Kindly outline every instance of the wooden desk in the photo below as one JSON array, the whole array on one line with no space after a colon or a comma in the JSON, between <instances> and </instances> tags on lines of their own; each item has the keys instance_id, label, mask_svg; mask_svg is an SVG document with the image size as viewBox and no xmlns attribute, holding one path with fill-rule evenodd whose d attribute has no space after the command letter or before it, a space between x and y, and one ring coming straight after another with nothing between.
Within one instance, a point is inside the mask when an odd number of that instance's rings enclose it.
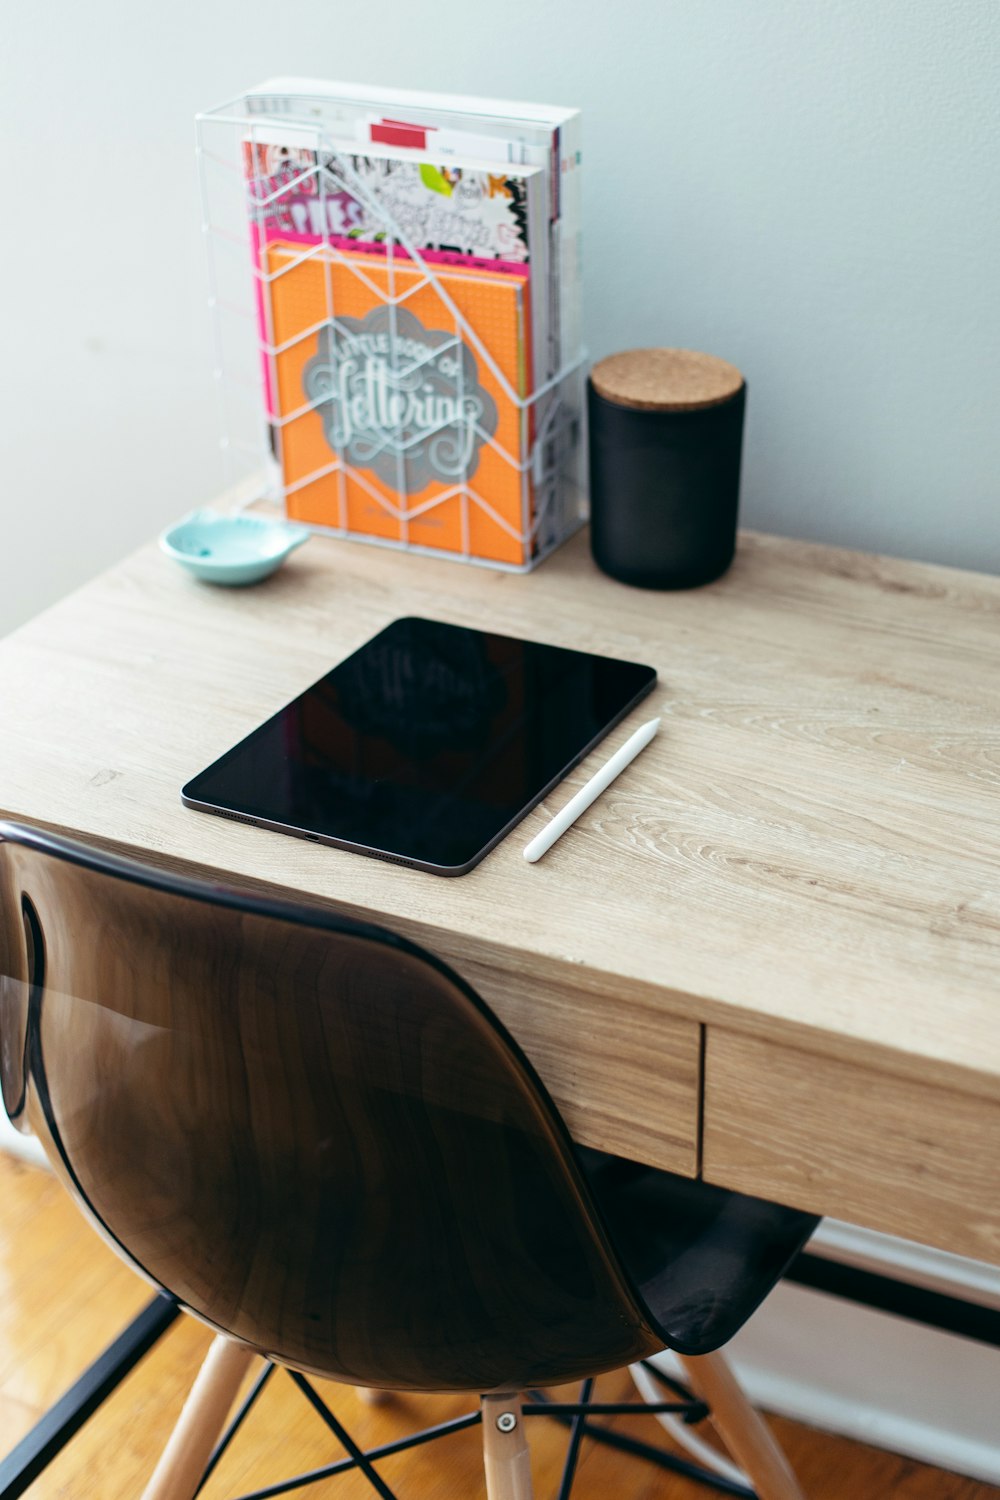
<instances>
[{"instance_id":1,"label":"wooden desk","mask_svg":"<svg viewBox=\"0 0 1000 1500\"><path fill-rule=\"evenodd\" d=\"M767 537L746 536L734 570L714 587L676 595L629 590L596 573L581 536L526 578L316 538L268 583L243 592L198 586L149 546L0 643L0 809L5 814L183 867L305 894L389 924L450 960L486 997L531 1054L578 1139L662 1166L1000 1262L1000 580ZM448 881L182 809L180 784L393 618L413 612L655 663L662 679L654 697L469 877ZM652 709L665 717L656 742L536 867L522 861L522 844Z\"/></svg>"}]
</instances>

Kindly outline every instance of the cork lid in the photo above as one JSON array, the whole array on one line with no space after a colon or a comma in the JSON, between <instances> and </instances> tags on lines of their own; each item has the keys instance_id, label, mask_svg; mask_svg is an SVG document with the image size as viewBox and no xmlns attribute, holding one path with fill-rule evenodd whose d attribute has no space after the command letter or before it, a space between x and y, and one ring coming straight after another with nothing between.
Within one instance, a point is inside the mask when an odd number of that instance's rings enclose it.
<instances>
[{"instance_id":1,"label":"cork lid","mask_svg":"<svg viewBox=\"0 0 1000 1500\"><path fill-rule=\"evenodd\" d=\"M743 376L735 366L716 356L689 350L669 348L653 348L622 352L599 361L591 370L591 380L597 393L608 401L632 408L650 410L691 410L723 404L737 394L744 384Z\"/></svg>"}]
</instances>

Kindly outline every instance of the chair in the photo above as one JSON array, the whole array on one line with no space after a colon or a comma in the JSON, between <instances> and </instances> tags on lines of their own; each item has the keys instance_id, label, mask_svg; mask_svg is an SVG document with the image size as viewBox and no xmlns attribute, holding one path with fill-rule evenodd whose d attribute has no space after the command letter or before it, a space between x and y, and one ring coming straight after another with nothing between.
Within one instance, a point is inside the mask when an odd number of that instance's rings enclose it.
<instances>
[{"instance_id":1,"label":"chair","mask_svg":"<svg viewBox=\"0 0 1000 1500\"><path fill-rule=\"evenodd\" d=\"M170 1443L145 1493L146 1500L191 1500L255 1354L304 1374L392 1391L479 1391L488 1500L529 1500L531 1482L523 1415L550 1410L572 1422L563 1494L569 1493L592 1377L669 1347L683 1355L688 1378L763 1500L802 1500L791 1470L715 1351L752 1313L814 1228L812 1217L573 1146L541 1082L516 1044L464 980L428 953L388 932L320 908L220 886L119 859L24 827L0 824L0 1056L4 1105L12 1121L40 1137L52 1164L91 1222L120 1255L218 1333ZM585 1402L556 1409L524 1393L581 1378ZM392 1494L326 1407L326 1419L381 1496ZM688 1398L660 1408L704 1412Z\"/></svg>"}]
</instances>

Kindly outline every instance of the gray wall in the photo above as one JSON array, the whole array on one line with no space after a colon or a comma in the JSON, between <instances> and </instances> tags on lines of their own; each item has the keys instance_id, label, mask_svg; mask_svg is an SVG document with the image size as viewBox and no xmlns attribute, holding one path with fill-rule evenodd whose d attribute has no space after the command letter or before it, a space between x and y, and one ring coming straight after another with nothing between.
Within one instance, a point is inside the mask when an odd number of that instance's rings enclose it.
<instances>
[{"instance_id":1,"label":"gray wall","mask_svg":"<svg viewBox=\"0 0 1000 1500\"><path fill-rule=\"evenodd\" d=\"M353 78L575 103L585 110L587 328L592 354L653 342L705 348L738 362L750 383L743 519L755 527L995 571L1000 570L1000 379L999 0L618 0L508 0L501 6L351 0L181 0L176 4L58 1L9 11L0 72L6 185L2 220L5 285L0 553L0 631L12 626L217 490L220 477L192 146L194 113L273 73Z\"/></svg>"}]
</instances>

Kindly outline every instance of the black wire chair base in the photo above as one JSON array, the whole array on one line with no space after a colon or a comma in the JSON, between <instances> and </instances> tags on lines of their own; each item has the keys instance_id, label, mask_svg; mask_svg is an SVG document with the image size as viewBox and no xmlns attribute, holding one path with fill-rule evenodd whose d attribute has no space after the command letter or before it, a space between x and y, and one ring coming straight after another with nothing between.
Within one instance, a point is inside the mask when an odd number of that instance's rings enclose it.
<instances>
[{"instance_id":1,"label":"black wire chair base","mask_svg":"<svg viewBox=\"0 0 1000 1500\"><path fill-rule=\"evenodd\" d=\"M361 1450L308 1380L297 1372L288 1369L287 1373L347 1452L347 1457L244 1494L232 1500L271 1500L313 1483L359 1469L383 1500L399 1499L372 1467L377 1461L479 1424L482 1414L477 1410L421 1430L369 1450ZM200 1494L277 1367L268 1362L216 1446L196 1493Z\"/></svg>"},{"instance_id":2,"label":"black wire chair base","mask_svg":"<svg viewBox=\"0 0 1000 1500\"><path fill-rule=\"evenodd\" d=\"M520 1407L524 1417L547 1417L570 1427L570 1436L557 1500L569 1500L583 1440L587 1439L609 1445L728 1495L757 1500L754 1491L661 1447L648 1444L593 1421L594 1416L675 1414L688 1424L698 1423L709 1415L709 1408L682 1385L649 1364L645 1366L679 1399L654 1403L640 1401L613 1403L591 1402L593 1379L584 1380L577 1403L556 1402L539 1391L530 1391ZM294 1371L286 1372L345 1450L347 1457L232 1498L236 1500L272 1500L302 1487L358 1469L382 1500L399 1500L373 1466L378 1461L481 1423L479 1409L366 1451L360 1448L306 1378ZM277 1367L268 1362L215 1448L196 1493L201 1493Z\"/></svg>"},{"instance_id":3,"label":"black wire chair base","mask_svg":"<svg viewBox=\"0 0 1000 1500\"><path fill-rule=\"evenodd\" d=\"M654 1415L661 1412L677 1414L686 1425L695 1425L710 1414L708 1406L694 1398L681 1383L673 1380L647 1361L641 1363L663 1384L674 1390L682 1399L676 1402L591 1403L588 1398L592 1381L584 1381L580 1403L569 1405L555 1402L539 1391L531 1391L521 1410L528 1416L548 1416L570 1428L570 1441L557 1500L569 1500L580 1443L584 1437L647 1461L723 1494L747 1500L759 1500L754 1490L662 1447L644 1442L589 1419L594 1415Z\"/></svg>"}]
</instances>

